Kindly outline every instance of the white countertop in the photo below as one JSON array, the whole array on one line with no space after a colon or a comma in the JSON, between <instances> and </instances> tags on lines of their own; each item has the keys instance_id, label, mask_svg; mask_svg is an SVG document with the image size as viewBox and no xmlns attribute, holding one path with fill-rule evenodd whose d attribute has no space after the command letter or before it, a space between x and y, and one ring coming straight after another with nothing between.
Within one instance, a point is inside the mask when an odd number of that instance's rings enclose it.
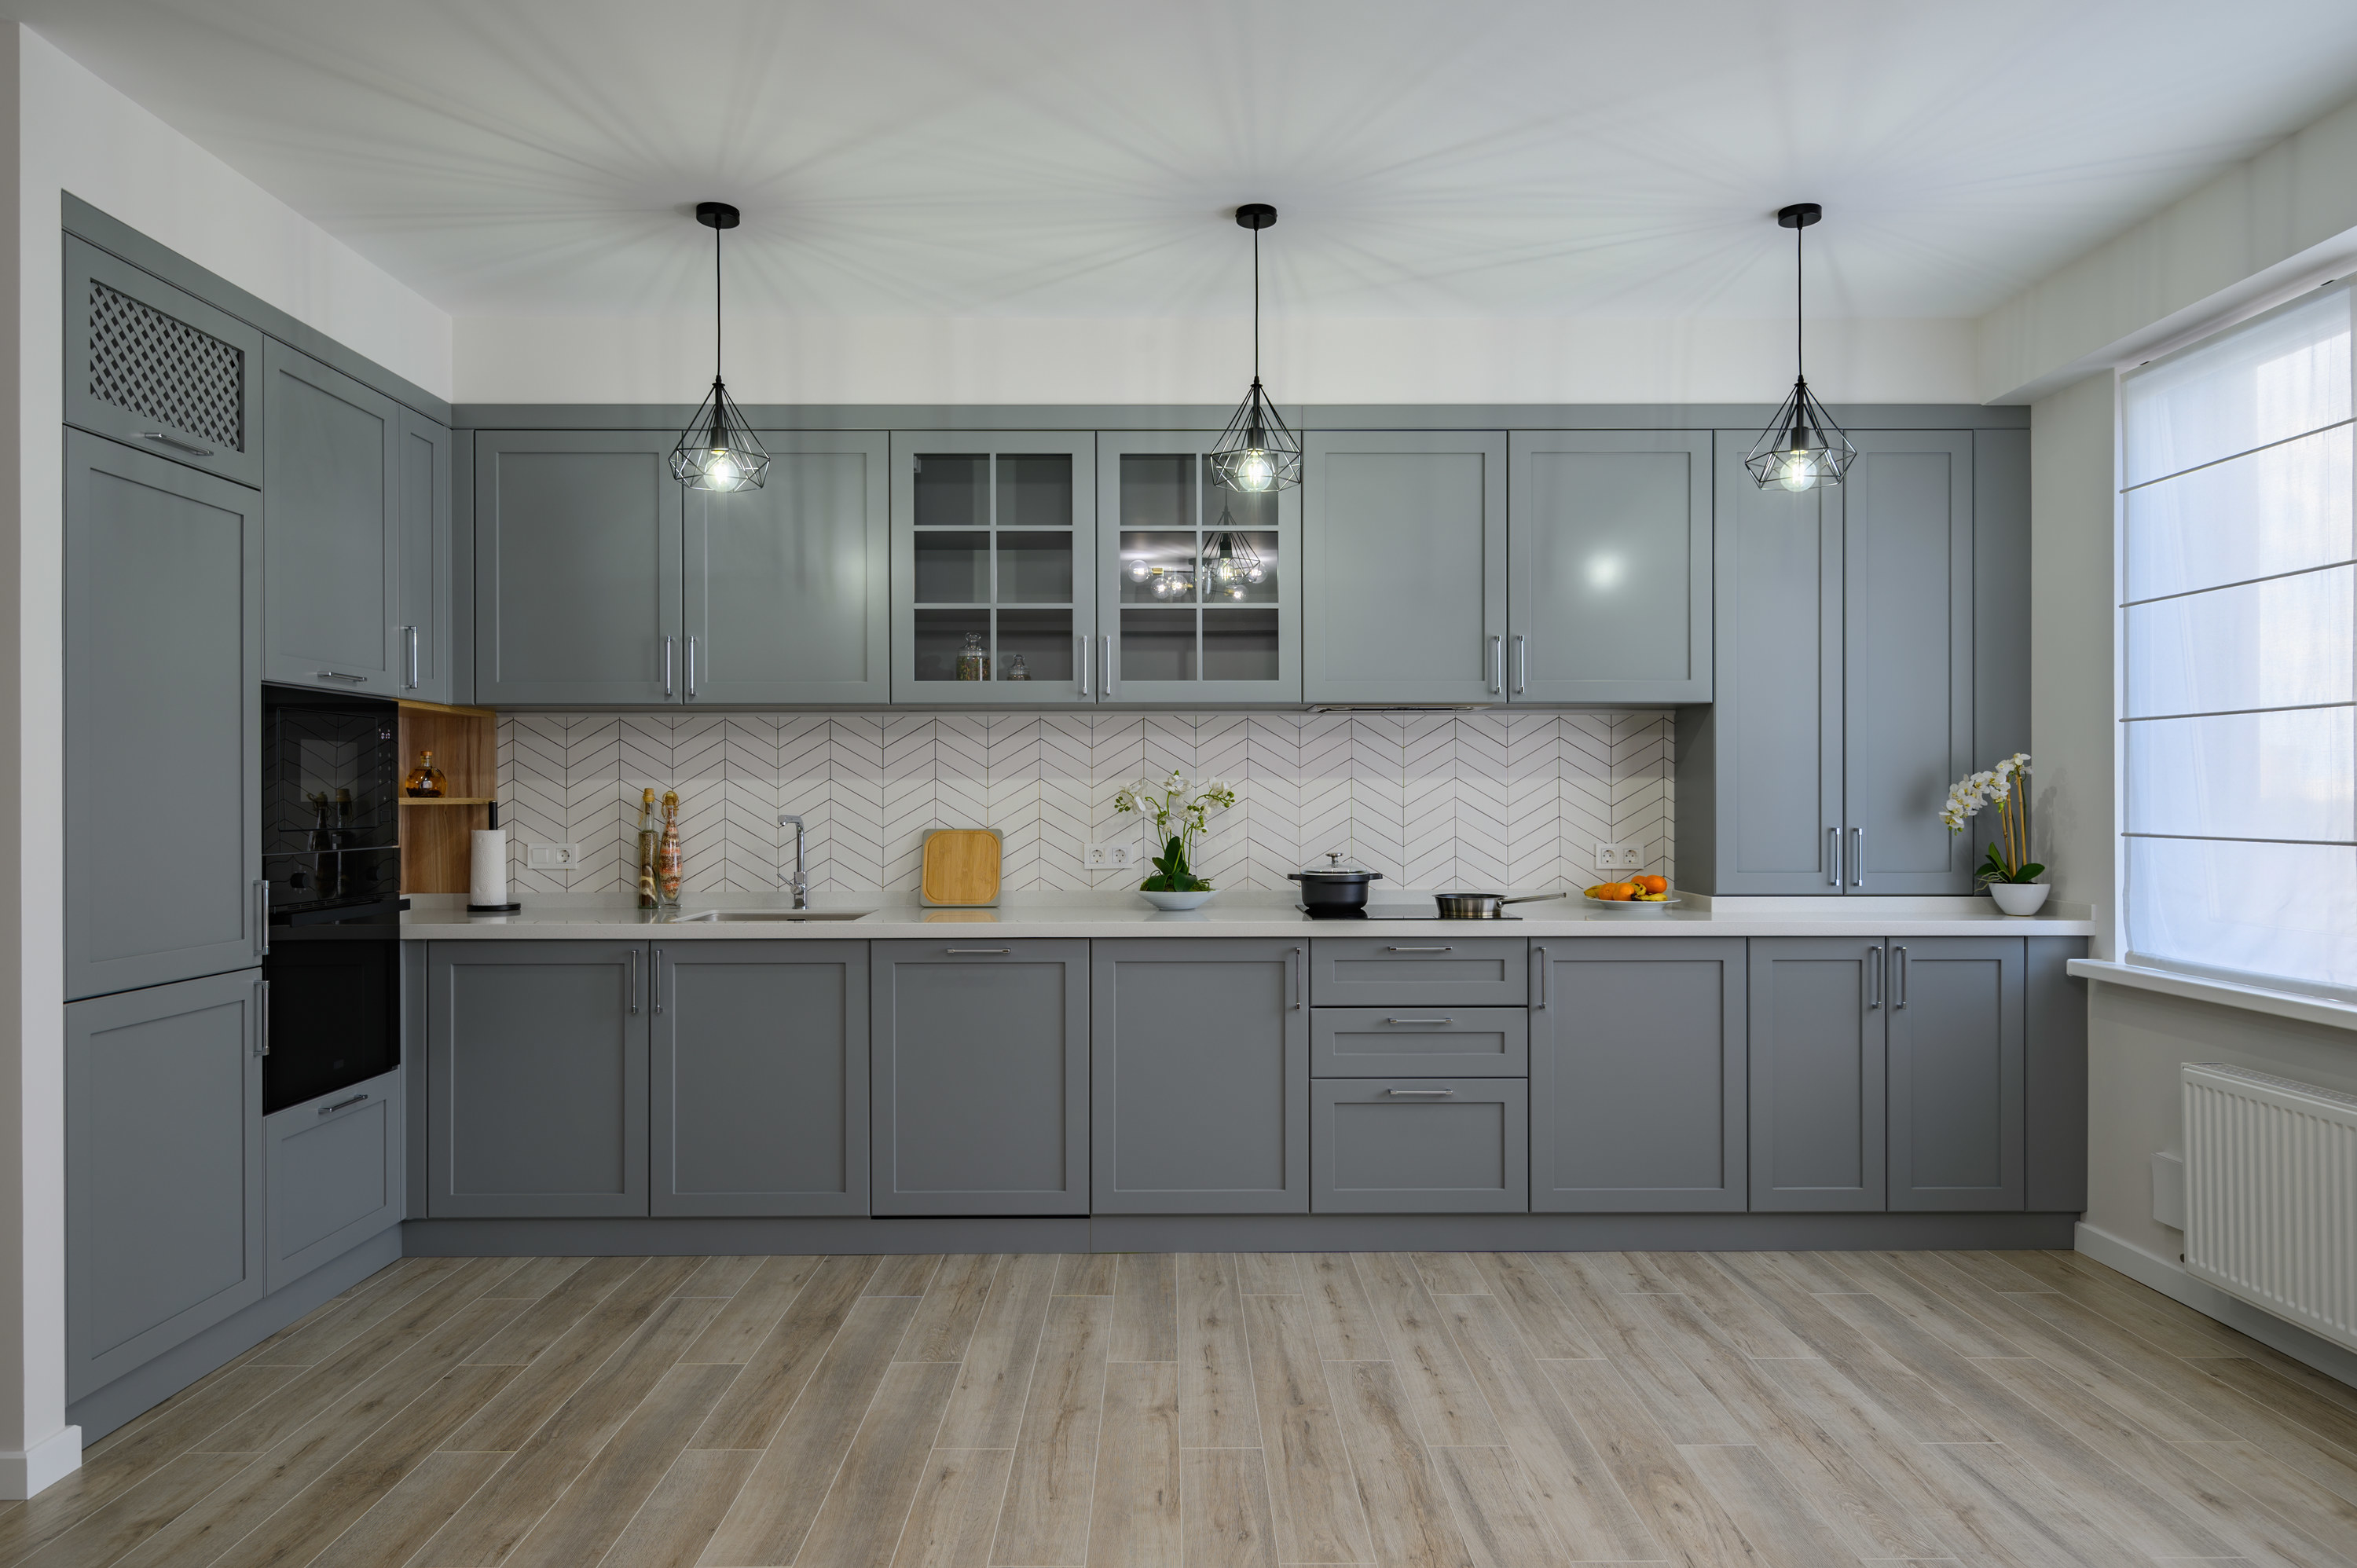
<instances>
[{"instance_id":1,"label":"white countertop","mask_svg":"<svg viewBox=\"0 0 2357 1568\"><path fill-rule=\"evenodd\" d=\"M1887 897L1720 898L1682 894L1689 902L1676 908L1606 911L1573 899L1512 906L1520 919L1493 922L1427 919L1309 919L1281 893L1232 893L1195 912L1161 912L1125 892L1009 895L1002 907L986 909L927 909L900 896L821 895L813 900L819 910L864 910L858 919L696 921L691 917L708 909L783 909L782 897L737 894L690 897L678 912L642 911L626 897L551 896L511 915L468 916L457 896L414 896L401 933L405 940L926 940L982 925L1006 938L1049 939L1396 935L1525 938L1663 936L1779 937L2092 936L2093 912L2085 906L2053 905L2039 918L2005 917L1985 897ZM1394 894L1375 903L1378 910L1405 896Z\"/></svg>"}]
</instances>

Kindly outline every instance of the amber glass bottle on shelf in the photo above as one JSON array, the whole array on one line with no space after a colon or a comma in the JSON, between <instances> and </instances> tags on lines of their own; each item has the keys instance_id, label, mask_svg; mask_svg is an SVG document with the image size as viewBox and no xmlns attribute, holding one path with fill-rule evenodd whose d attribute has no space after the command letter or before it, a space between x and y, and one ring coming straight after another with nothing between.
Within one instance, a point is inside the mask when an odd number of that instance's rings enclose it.
<instances>
[{"instance_id":1,"label":"amber glass bottle on shelf","mask_svg":"<svg viewBox=\"0 0 2357 1568\"><path fill-rule=\"evenodd\" d=\"M676 791L666 791L662 798L663 822L658 854L658 878L664 908L677 908L683 876L683 859L678 819L679 799Z\"/></svg>"},{"instance_id":2,"label":"amber glass bottle on shelf","mask_svg":"<svg viewBox=\"0 0 2357 1568\"><path fill-rule=\"evenodd\" d=\"M637 908L654 908L661 907L661 898L658 885L658 862L662 834L655 804L655 792L651 787L643 789L641 808L637 829Z\"/></svg>"},{"instance_id":3,"label":"amber glass bottle on shelf","mask_svg":"<svg viewBox=\"0 0 2357 1568\"><path fill-rule=\"evenodd\" d=\"M441 798L448 792L447 776L434 766L432 750L422 751L418 765L405 778L403 787L406 795L414 798Z\"/></svg>"}]
</instances>

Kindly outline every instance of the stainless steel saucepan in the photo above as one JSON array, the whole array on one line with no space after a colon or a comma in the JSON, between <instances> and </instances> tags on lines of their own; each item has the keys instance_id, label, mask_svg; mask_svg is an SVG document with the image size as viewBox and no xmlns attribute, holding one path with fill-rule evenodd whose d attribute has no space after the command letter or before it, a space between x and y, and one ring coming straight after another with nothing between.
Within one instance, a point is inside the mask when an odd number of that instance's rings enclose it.
<instances>
[{"instance_id":1,"label":"stainless steel saucepan","mask_svg":"<svg viewBox=\"0 0 2357 1568\"><path fill-rule=\"evenodd\" d=\"M1510 897L1492 893L1441 893L1435 896L1439 918L1488 919L1502 918L1502 907L1508 904L1558 899L1566 896L1561 894Z\"/></svg>"}]
</instances>

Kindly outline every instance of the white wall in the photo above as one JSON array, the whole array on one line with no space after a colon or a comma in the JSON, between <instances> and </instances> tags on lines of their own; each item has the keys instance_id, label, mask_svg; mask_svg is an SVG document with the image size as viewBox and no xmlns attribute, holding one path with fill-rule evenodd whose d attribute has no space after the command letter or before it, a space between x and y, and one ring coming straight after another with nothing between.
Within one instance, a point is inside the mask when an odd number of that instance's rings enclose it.
<instances>
[{"instance_id":1,"label":"white wall","mask_svg":"<svg viewBox=\"0 0 2357 1568\"><path fill-rule=\"evenodd\" d=\"M71 192L437 394L449 388L449 320L415 295L21 27L0 23L1 168L12 185L0 254L0 351L19 367L0 421L0 494L16 498L0 524L0 570L10 588L0 602L0 817L18 829L0 837L0 876L16 895L0 902L0 1497L26 1495L79 1464L79 1434L64 1424L62 957L57 896L63 864L57 830L61 721L61 192Z\"/></svg>"},{"instance_id":2,"label":"white wall","mask_svg":"<svg viewBox=\"0 0 2357 1568\"><path fill-rule=\"evenodd\" d=\"M1250 378L1250 319L754 317L729 316L726 370L731 392L745 403L1233 403ZM1266 323L1263 369L1271 392L1286 403L1772 402L1789 388L1792 373L1792 321L1304 317ZM710 318L509 317L457 320L455 350L455 400L468 403L693 403L712 377ZM1808 363L1813 385L1834 403L1976 402L1973 324L1955 320L1826 321L1810 323Z\"/></svg>"}]
</instances>

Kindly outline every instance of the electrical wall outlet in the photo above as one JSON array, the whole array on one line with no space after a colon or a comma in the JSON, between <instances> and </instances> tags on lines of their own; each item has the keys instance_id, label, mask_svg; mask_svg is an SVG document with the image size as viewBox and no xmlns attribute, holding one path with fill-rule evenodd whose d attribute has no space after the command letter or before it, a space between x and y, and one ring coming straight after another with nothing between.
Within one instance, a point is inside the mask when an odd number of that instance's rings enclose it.
<instances>
[{"instance_id":1,"label":"electrical wall outlet","mask_svg":"<svg viewBox=\"0 0 2357 1568\"><path fill-rule=\"evenodd\" d=\"M1599 842L1596 844L1595 868L1601 871L1642 871L1645 863L1642 845L1635 843L1609 843Z\"/></svg>"},{"instance_id":2,"label":"electrical wall outlet","mask_svg":"<svg viewBox=\"0 0 2357 1568\"><path fill-rule=\"evenodd\" d=\"M1092 870L1125 869L1139 863L1140 852L1135 843L1092 843L1085 847L1084 867Z\"/></svg>"},{"instance_id":3,"label":"electrical wall outlet","mask_svg":"<svg viewBox=\"0 0 2357 1568\"><path fill-rule=\"evenodd\" d=\"M573 843L547 844L535 843L528 845L528 866L537 869L575 869L580 865L579 846Z\"/></svg>"}]
</instances>

